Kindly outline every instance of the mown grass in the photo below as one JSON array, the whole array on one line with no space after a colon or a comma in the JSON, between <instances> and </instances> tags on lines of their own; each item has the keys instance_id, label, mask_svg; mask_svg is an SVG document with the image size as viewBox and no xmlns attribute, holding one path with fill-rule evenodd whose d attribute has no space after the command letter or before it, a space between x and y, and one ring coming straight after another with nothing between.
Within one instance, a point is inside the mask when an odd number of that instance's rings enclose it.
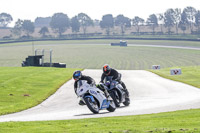
<instances>
[{"instance_id":1,"label":"mown grass","mask_svg":"<svg viewBox=\"0 0 200 133\"><path fill-rule=\"evenodd\" d=\"M34 106L40 103L47 98L52 94L63 84L72 77L72 72L77 69L67 69L51 68L27 67L23 68L19 67L0 67L0 115L10 113L17 112Z\"/></svg>"},{"instance_id":2,"label":"mown grass","mask_svg":"<svg viewBox=\"0 0 200 133\"><path fill-rule=\"evenodd\" d=\"M131 46L127 47L115 47L107 45L93 45L69 44L67 45L36 45L34 49L47 49L45 50L52 49L53 51L53 62L62 62L66 63L68 68L84 68L97 69L101 69L102 65L106 63L111 65L113 67L119 69L128 69L132 70L137 69L150 69L152 65L156 65L157 64L164 68L164 67L183 66L191 66L200 65L200 54L199 50L190 50L182 49L164 48L142 47L134 47ZM22 61L28 56L32 54L32 45L26 45L24 46L0 47L0 66L20 66ZM49 61L48 55L46 55L45 60L46 62Z\"/></svg>"},{"instance_id":3,"label":"mown grass","mask_svg":"<svg viewBox=\"0 0 200 133\"><path fill-rule=\"evenodd\" d=\"M198 66L191 69L189 73L187 67L181 67L183 72L181 76L173 76L181 81L193 81L189 83L185 82L198 87L200 71L199 72L200 54L198 50L169 49L144 47L115 47L95 45L97 46L89 45L59 45L54 46L46 45L36 45L35 48L40 48L53 49L55 53L54 60L53 62L58 61L66 61L68 67L98 68L99 69L105 62L118 69L146 69L151 68L151 65L160 64L162 68L176 66L185 66L196 65ZM117 132L121 133L130 132L135 133L152 132L156 133L161 132L171 132L175 133L186 132L195 132L200 133L200 109L195 110L191 110L145 115L116 117L74 120L54 121L28 122L8 122L0 123L0 133L10 132L11 133L25 133L54 132L71 132L95 132L110 133ZM0 47L0 61L1 66L14 66L23 60L27 55L31 53L32 48L30 44L25 46L15 47ZM169 69L162 69L156 72L164 73L161 75L163 76L173 77L169 75ZM28 97L21 96L24 92L22 93L17 93L19 97L27 98L31 98L32 94ZM8 98L12 97L9 93L5 93L9 95ZM5 100L3 105L6 105ZM16 82L11 84L18 84ZM22 100L23 103L26 100Z\"/></svg>"},{"instance_id":4,"label":"mown grass","mask_svg":"<svg viewBox=\"0 0 200 133\"><path fill-rule=\"evenodd\" d=\"M93 39L89 40L64 40L56 41L58 40L52 41L42 41L24 42L14 43L0 44L0 48L2 46L11 46L28 45L32 45L32 44L36 45L40 45L57 44L55 45L64 44L104 44L119 43L120 40L116 39L99 39L92 40ZM163 40L124 40L129 44L141 44L150 45L148 44L155 45L173 46L181 46L196 47L200 47L200 42L196 41L181 41Z\"/></svg>"},{"instance_id":5,"label":"mown grass","mask_svg":"<svg viewBox=\"0 0 200 133\"><path fill-rule=\"evenodd\" d=\"M198 88L200 88L200 66L190 66L188 67L176 67L168 68L164 68L160 70L151 70L151 72L155 73L165 78L173 80L178 81L194 86ZM182 74L180 75L170 75L170 69L175 69L177 68L181 68Z\"/></svg>"},{"instance_id":6,"label":"mown grass","mask_svg":"<svg viewBox=\"0 0 200 133\"><path fill-rule=\"evenodd\" d=\"M193 109L195 110L178 111L166 113L152 114L148 115L126 116L119 117L97 118L87 119L73 120L51 121L46 121L26 122L8 122L0 123L0 133L6 133L4 132L15 133L149 133L182 133L200 133L200 109Z\"/></svg>"},{"instance_id":7,"label":"mown grass","mask_svg":"<svg viewBox=\"0 0 200 133\"><path fill-rule=\"evenodd\" d=\"M50 133L48 132L57 133L115 133L172 133L200 133L200 109L191 109L193 110L188 110L171 112L154 114L143 115L129 116L114 117L102 118L82 119L76 120L49 121L22 122L6 122L0 123L0 133L6 133L4 132L15 133ZM187 80L192 82L185 82L195 86L199 87L200 66L194 67L180 67L183 71L183 75L171 76L169 74L169 70L170 68L153 71L165 77L168 77L172 79L178 79L182 82L188 81Z\"/></svg>"}]
</instances>

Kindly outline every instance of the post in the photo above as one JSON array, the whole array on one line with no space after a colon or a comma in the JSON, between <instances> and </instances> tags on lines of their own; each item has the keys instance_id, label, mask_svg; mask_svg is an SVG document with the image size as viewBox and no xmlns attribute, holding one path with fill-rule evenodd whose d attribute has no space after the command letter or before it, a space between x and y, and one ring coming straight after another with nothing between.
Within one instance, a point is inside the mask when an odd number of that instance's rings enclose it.
<instances>
[{"instance_id":1,"label":"post","mask_svg":"<svg viewBox=\"0 0 200 133\"><path fill-rule=\"evenodd\" d=\"M32 53L34 56L34 41L32 41Z\"/></svg>"},{"instance_id":2,"label":"post","mask_svg":"<svg viewBox=\"0 0 200 133\"><path fill-rule=\"evenodd\" d=\"M42 53L43 56L42 57L42 66L44 66L44 54L45 50L43 48Z\"/></svg>"},{"instance_id":3,"label":"post","mask_svg":"<svg viewBox=\"0 0 200 133\"><path fill-rule=\"evenodd\" d=\"M52 50L50 50L50 67L52 67Z\"/></svg>"},{"instance_id":4,"label":"post","mask_svg":"<svg viewBox=\"0 0 200 133\"><path fill-rule=\"evenodd\" d=\"M45 50L43 48L42 53L43 57L44 55Z\"/></svg>"},{"instance_id":5,"label":"post","mask_svg":"<svg viewBox=\"0 0 200 133\"><path fill-rule=\"evenodd\" d=\"M37 54L37 48L35 51L35 57Z\"/></svg>"}]
</instances>

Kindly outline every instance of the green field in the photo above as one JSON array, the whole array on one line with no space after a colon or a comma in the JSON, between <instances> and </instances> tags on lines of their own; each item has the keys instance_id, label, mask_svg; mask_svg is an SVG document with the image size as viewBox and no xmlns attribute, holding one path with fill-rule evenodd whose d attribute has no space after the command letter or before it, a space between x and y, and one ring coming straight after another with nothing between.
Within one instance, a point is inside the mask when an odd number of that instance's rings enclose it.
<instances>
[{"instance_id":1,"label":"green field","mask_svg":"<svg viewBox=\"0 0 200 133\"><path fill-rule=\"evenodd\" d=\"M199 50L174 49L172 48L160 48L132 46L126 47L115 47L108 45L102 45L106 44L111 40L96 40L96 43L94 40L89 41L82 41L82 44L75 44L81 41L67 41L69 42L63 41L55 42L53 41L48 43L51 45L44 44L48 42L35 42L34 49L47 49L45 50L53 49L53 62L62 62L66 63L68 68L86 68L101 69L102 65L106 63L110 64L113 67L119 69L132 69L130 70L139 69L150 69L152 65L161 65L162 68L168 67L179 66L191 66L200 65L200 54ZM32 46L30 42L26 45L19 44L14 46L5 45L0 47L0 66L21 66L21 62L29 55L32 55ZM131 40L136 44L143 44L166 45L186 46L200 47L200 42L189 42L167 41L141 41ZM49 62L48 54L45 58L45 62ZM95 43L99 45L91 45Z\"/></svg>"},{"instance_id":2,"label":"green field","mask_svg":"<svg viewBox=\"0 0 200 133\"><path fill-rule=\"evenodd\" d=\"M51 121L22 122L6 122L0 123L0 133L45 133L50 133L48 132L57 133L81 133L79 132L86 133L90 133L92 132L97 133L101 132L102 133L144 133L148 132L159 133L200 133L200 109L194 109L192 110L178 111L165 113L151 114L147 115L125 116L119 117L97 118L87 119L73 120ZM183 75L171 76L170 77L169 72L170 68L163 69L159 70L154 70L154 72L165 77L170 78L174 80L180 79L178 80L182 82L188 81L186 83L190 84L194 86L199 87L200 71L200 66L196 66L194 67L181 67L183 71ZM0 75L5 75L0 78L1 79L6 76L8 77L9 73L13 73L13 71L17 72L15 76L20 78L15 78L8 82L5 82L8 86L13 85L14 80L20 81L25 74L20 74L22 71L22 69L28 69L23 71L28 77L31 72L37 71L39 73L45 74L50 71L49 69L40 71L36 68L1 68L2 73ZM55 73L60 73L60 69L56 69L52 71L56 71L53 75L49 75L48 78L53 79L51 78L55 76ZM14 95L16 95L16 101L21 98L24 93L20 93L17 95L17 91ZM3 100L9 101L10 97L14 96L9 96ZM31 81L35 78L37 74L33 75ZM40 85L40 89L42 87L40 83L36 85ZM9 94L9 91L7 89L7 93L3 94ZM29 81L28 84L33 85ZM5 104L0 106L8 106ZM25 101L21 101L22 104ZM19 106L23 106L20 103ZM36 89L32 92L37 91ZM17 90L12 87L12 89Z\"/></svg>"},{"instance_id":3,"label":"green field","mask_svg":"<svg viewBox=\"0 0 200 133\"><path fill-rule=\"evenodd\" d=\"M101 45L99 44L106 43L101 40L96 43L92 41L81 42L83 44L75 44L80 42L69 42L64 41L56 42L49 42L49 44L59 44L57 45L47 45L46 42L35 42L35 49L53 49L53 62L63 62L67 63L67 67L76 68L93 68L100 69L103 64L108 63L113 67L120 69L150 69L152 65L159 64L162 69L160 70L152 71L164 77L187 83L200 88L200 50L189 50L165 48L139 47L113 47L106 45ZM104 118L99 118L75 120L51 121L29 122L6 122L0 123L0 133L50 133L75 133L85 132L106 133L146 133L150 132L157 133L163 132L164 133L200 133L200 109L194 109L192 110L178 111L172 112L146 115L128 116ZM34 106L39 103L57 90L58 87L71 78L72 73L75 69L38 68L29 67L25 68L17 67L0 67L0 98L0 114L3 114L17 111ZM32 45L24 43L25 44L18 44L0 45L0 66L20 66L20 64L26 57L32 53ZM164 45L200 47L200 43L196 42L156 41L135 41L135 44L145 44ZM181 68L183 74L178 76L171 76L167 67ZM89 45L94 43L100 45ZM26 93L30 96L25 96ZM88 45L81 45L86 43Z\"/></svg>"},{"instance_id":4,"label":"green field","mask_svg":"<svg viewBox=\"0 0 200 133\"><path fill-rule=\"evenodd\" d=\"M198 88L200 88L200 66L191 66L189 67L180 67L182 72L182 74L180 75L170 75L170 69L174 69L177 67L173 68L165 68L161 70L151 70L151 72L155 73L165 78L181 82L194 86Z\"/></svg>"},{"instance_id":5,"label":"green field","mask_svg":"<svg viewBox=\"0 0 200 133\"><path fill-rule=\"evenodd\" d=\"M24 68L20 67L0 67L0 115L9 113L16 112L32 107L42 102L43 101L55 92L58 88L72 77L72 74L75 69L71 69L45 68L40 68L28 67Z\"/></svg>"},{"instance_id":6,"label":"green field","mask_svg":"<svg viewBox=\"0 0 200 133\"><path fill-rule=\"evenodd\" d=\"M39 45L44 44L42 45L51 44L106 44L115 43L119 43L120 40L112 39L98 39L100 40L95 39L93 40L65 40L55 41L40 41L26 42L12 43L4 44L0 44L0 46L6 46L23 45L30 45L34 44L35 45ZM176 46L181 46L196 47L200 47L200 42L196 41L179 41L163 40L124 40L129 44L142 44L149 45L147 44L153 45Z\"/></svg>"},{"instance_id":7,"label":"green field","mask_svg":"<svg viewBox=\"0 0 200 133\"><path fill-rule=\"evenodd\" d=\"M73 120L51 121L28 122L8 122L0 123L0 133L200 133L200 111L198 108L197 110L193 110L179 111L166 113L152 114L148 115L126 116L119 117L99 118L87 119Z\"/></svg>"}]
</instances>

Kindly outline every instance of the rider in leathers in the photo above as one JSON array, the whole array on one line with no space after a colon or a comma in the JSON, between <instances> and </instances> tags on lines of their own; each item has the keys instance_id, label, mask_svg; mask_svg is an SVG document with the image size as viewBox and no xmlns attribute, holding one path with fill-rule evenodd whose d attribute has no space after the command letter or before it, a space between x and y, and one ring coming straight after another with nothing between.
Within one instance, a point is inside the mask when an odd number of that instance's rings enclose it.
<instances>
[{"instance_id":1,"label":"rider in leathers","mask_svg":"<svg viewBox=\"0 0 200 133\"><path fill-rule=\"evenodd\" d=\"M80 80L86 80L88 84L93 85L95 85L95 80L88 76L82 75L81 71L76 71L73 73L73 77L75 81L74 84L74 90L77 96L76 90L77 92L77 82ZM85 104L81 99L79 102L79 105L85 105Z\"/></svg>"},{"instance_id":2,"label":"rider in leathers","mask_svg":"<svg viewBox=\"0 0 200 133\"><path fill-rule=\"evenodd\" d=\"M128 97L129 95L129 93L125 85L121 80L121 74L120 74L114 69L109 67L109 65L105 64L103 67L103 73L101 77L101 81L99 81L103 83L103 80L108 76L112 76L112 80L118 81L122 86L124 89Z\"/></svg>"},{"instance_id":3,"label":"rider in leathers","mask_svg":"<svg viewBox=\"0 0 200 133\"><path fill-rule=\"evenodd\" d=\"M88 84L92 85L96 85L95 84L94 78L93 80L92 78L88 76L82 75L80 79L76 80L74 84L74 90L76 94L77 86L77 82L80 80L86 80Z\"/></svg>"},{"instance_id":4,"label":"rider in leathers","mask_svg":"<svg viewBox=\"0 0 200 133\"><path fill-rule=\"evenodd\" d=\"M74 90L76 94L77 88L77 82L80 80L86 80L88 84L93 85L91 86L96 86L95 81L94 79L89 76L82 75L81 71L76 71L73 73L73 77L75 81L74 84ZM104 92L106 97L110 100L109 93L105 90L102 91ZM79 102L79 105L85 105L85 104L81 99ZM101 89L100 87L99 89Z\"/></svg>"}]
</instances>

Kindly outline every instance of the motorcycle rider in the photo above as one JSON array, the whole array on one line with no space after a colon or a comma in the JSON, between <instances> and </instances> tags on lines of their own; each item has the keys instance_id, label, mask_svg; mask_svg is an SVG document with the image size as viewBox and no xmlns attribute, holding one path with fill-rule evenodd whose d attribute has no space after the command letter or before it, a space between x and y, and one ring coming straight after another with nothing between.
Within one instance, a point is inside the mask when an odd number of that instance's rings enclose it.
<instances>
[{"instance_id":1,"label":"motorcycle rider","mask_svg":"<svg viewBox=\"0 0 200 133\"><path fill-rule=\"evenodd\" d=\"M82 75L81 71L75 71L73 74L73 79L75 80L74 85L74 90L77 96L76 90L77 92L77 82L80 80L86 80L88 84L90 84L92 86L96 86L95 81L94 79L89 76ZM81 99L79 102L79 105L85 105L85 104ZM108 99L109 100L111 99L107 96L109 95L107 91L107 94L104 90L105 95Z\"/></svg>"},{"instance_id":2,"label":"motorcycle rider","mask_svg":"<svg viewBox=\"0 0 200 133\"><path fill-rule=\"evenodd\" d=\"M80 80L86 80L88 84L93 85L95 85L95 80L88 76L82 75L81 71L75 71L73 74L73 79L75 80L74 85L74 90L77 96L76 90L77 92L77 82ZM81 99L79 102L79 105L85 105L85 104Z\"/></svg>"},{"instance_id":3,"label":"motorcycle rider","mask_svg":"<svg viewBox=\"0 0 200 133\"><path fill-rule=\"evenodd\" d=\"M108 76L112 76L112 80L118 81L122 86L128 97L129 97L129 93L125 85L121 80L121 74L118 73L117 70L116 70L112 68L107 64L106 63L103 67L103 72L101 77L101 81L99 82L103 83L103 80ZM103 87L102 85L101 87Z\"/></svg>"}]
</instances>

